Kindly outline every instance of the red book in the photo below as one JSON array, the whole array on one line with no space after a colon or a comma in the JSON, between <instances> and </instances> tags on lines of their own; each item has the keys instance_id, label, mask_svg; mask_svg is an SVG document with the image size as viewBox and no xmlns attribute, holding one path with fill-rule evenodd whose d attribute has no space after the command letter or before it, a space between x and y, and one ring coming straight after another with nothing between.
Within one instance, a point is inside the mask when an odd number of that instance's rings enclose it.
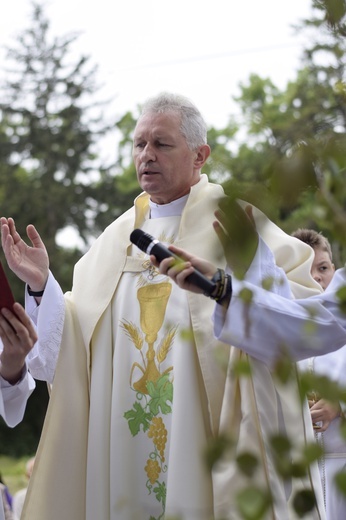
<instances>
[{"instance_id":1,"label":"red book","mask_svg":"<svg viewBox=\"0 0 346 520\"><path fill-rule=\"evenodd\" d=\"M13 294L9 283L2 265L0 261L0 310L4 307L8 308L12 310L13 305L15 302Z\"/></svg>"}]
</instances>

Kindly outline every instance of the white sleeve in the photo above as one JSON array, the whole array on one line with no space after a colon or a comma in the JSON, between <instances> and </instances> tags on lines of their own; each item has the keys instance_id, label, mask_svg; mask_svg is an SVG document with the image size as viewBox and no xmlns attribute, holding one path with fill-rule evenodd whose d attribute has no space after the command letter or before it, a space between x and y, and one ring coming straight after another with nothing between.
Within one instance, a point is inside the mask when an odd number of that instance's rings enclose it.
<instances>
[{"instance_id":1,"label":"white sleeve","mask_svg":"<svg viewBox=\"0 0 346 520\"><path fill-rule=\"evenodd\" d=\"M31 375L28 372L25 366L21 380L13 386L0 376L0 414L4 419L6 423L9 427L15 427L23 418L27 401L35 387L35 382Z\"/></svg>"},{"instance_id":2,"label":"white sleeve","mask_svg":"<svg viewBox=\"0 0 346 520\"><path fill-rule=\"evenodd\" d=\"M286 276L283 270L276 265L274 255L259 235L259 244L254 258L245 276L246 280L255 286L263 287L263 285L266 281L270 283L270 290L276 294L280 294L284 297L291 298L291 290ZM228 311L221 306L216 304L213 316L214 326L214 333L217 338L227 343L234 344L228 338L228 333L232 339L234 332L234 323L230 321ZM246 287L246 283L238 280L232 275L232 300Z\"/></svg>"},{"instance_id":3,"label":"white sleeve","mask_svg":"<svg viewBox=\"0 0 346 520\"><path fill-rule=\"evenodd\" d=\"M346 285L346 268L337 271L331 283L325 292L305 299L291 299L288 281L285 275L280 284L274 284L271 292L262 288L261 270L258 266L258 261L266 259L270 271L271 267L270 256L265 256L265 244L261 243L262 250L258 252L258 256L253 269L248 272L244 281L233 279L233 291L231 301L226 313L222 316L222 310L216 307L214 315L214 332L217 338L221 340L243 350L254 357L270 365L276 359L283 348L288 350L293 359L298 360L330 352L342 347L346 342L346 314L342 312L336 292L341 287ZM244 298L244 289L250 297L250 304Z\"/></svg>"},{"instance_id":4,"label":"white sleeve","mask_svg":"<svg viewBox=\"0 0 346 520\"><path fill-rule=\"evenodd\" d=\"M52 385L54 377L60 346L63 328L65 313L64 295L59 285L52 274L50 273L40 304L38 306L34 297L30 297L26 289L25 294L25 309L36 326L37 329L38 341L27 357L28 368L35 379L46 381Z\"/></svg>"}]
</instances>

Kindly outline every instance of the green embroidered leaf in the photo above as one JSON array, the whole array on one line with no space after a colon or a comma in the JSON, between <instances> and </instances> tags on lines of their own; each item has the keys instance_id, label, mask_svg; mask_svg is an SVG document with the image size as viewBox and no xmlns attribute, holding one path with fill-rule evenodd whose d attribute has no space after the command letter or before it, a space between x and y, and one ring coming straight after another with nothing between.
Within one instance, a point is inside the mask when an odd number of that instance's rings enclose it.
<instances>
[{"instance_id":1,"label":"green embroidered leaf","mask_svg":"<svg viewBox=\"0 0 346 520\"><path fill-rule=\"evenodd\" d=\"M156 496L156 499L160 502L165 506L166 496L166 486L164 482L163 483L159 483L153 490Z\"/></svg>"},{"instance_id":2,"label":"green embroidered leaf","mask_svg":"<svg viewBox=\"0 0 346 520\"><path fill-rule=\"evenodd\" d=\"M163 414L169 414L172 410L171 406L166 402L168 401L172 403L173 399L173 386L172 382L168 378L168 374L166 374L161 377L155 383L152 381L147 381L147 387L148 393L151 398L148 404L151 413L155 416L159 413L159 408Z\"/></svg>"},{"instance_id":3,"label":"green embroidered leaf","mask_svg":"<svg viewBox=\"0 0 346 520\"><path fill-rule=\"evenodd\" d=\"M241 518L245 520L255 520L262 519L265 517L272 502L272 498L266 490L261 489L254 486L248 486L239 492L236 497L238 509L240 513Z\"/></svg>"},{"instance_id":4,"label":"green embroidered leaf","mask_svg":"<svg viewBox=\"0 0 346 520\"><path fill-rule=\"evenodd\" d=\"M148 430L149 426L152 416L150 413L145 412L145 409L141 406L139 402L136 401L134 404L132 409L124 413L124 416L128 422L129 428L133 437L139 433L141 424L144 432Z\"/></svg>"}]
</instances>

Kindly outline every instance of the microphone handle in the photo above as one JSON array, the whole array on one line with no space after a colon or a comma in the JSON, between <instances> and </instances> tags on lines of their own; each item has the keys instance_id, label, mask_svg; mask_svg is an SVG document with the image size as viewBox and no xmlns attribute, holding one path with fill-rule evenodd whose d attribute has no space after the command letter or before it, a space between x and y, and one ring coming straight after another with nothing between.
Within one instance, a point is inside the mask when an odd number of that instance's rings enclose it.
<instances>
[{"instance_id":1,"label":"microphone handle","mask_svg":"<svg viewBox=\"0 0 346 520\"><path fill-rule=\"evenodd\" d=\"M195 268L195 271L188 276L186 280L192 284L202 289L205 295L210 296L214 291L216 287L216 284L210 280L201 273ZM154 255L160 263L164 258L168 258L172 257L176 259L182 261L179 257L173 253L160 242L155 242L147 253Z\"/></svg>"}]
</instances>

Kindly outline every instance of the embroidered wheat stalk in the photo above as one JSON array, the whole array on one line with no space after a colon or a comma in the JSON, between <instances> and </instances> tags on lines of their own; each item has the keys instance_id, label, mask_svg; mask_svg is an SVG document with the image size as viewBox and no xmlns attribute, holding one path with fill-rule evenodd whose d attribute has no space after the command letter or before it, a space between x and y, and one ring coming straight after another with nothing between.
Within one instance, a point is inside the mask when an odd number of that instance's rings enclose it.
<instances>
[{"instance_id":1,"label":"embroidered wheat stalk","mask_svg":"<svg viewBox=\"0 0 346 520\"><path fill-rule=\"evenodd\" d=\"M124 330L126 335L131 339L135 346L138 350L141 350L143 346L143 337L140 331L137 326L125 320L121 323L121 326Z\"/></svg>"},{"instance_id":2,"label":"embroidered wheat stalk","mask_svg":"<svg viewBox=\"0 0 346 520\"><path fill-rule=\"evenodd\" d=\"M157 359L159 363L162 363L166 358L170 350L174 340L176 334L177 328L177 326L173 326L168 332L162 341L160 345L160 347L157 353Z\"/></svg>"}]
</instances>

